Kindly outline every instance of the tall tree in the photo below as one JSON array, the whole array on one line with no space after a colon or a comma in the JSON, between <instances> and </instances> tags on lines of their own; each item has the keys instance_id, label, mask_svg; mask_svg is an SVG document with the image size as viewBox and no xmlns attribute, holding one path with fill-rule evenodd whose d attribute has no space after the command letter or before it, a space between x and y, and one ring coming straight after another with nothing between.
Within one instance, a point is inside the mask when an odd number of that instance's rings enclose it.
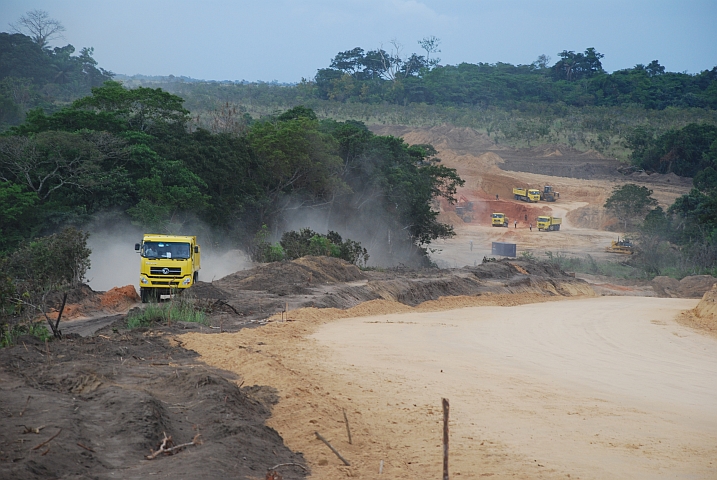
<instances>
[{"instance_id":1,"label":"tall tree","mask_svg":"<svg viewBox=\"0 0 717 480\"><path fill-rule=\"evenodd\" d=\"M14 32L19 33L26 34L32 38L34 42L42 48L46 48L51 40L62 36L65 29L61 22L50 17L46 11L34 9L27 12L15 22L10 24Z\"/></svg>"},{"instance_id":2,"label":"tall tree","mask_svg":"<svg viewBox=\"0 0 717 480\"><path fill-rule=\"evenodd\" d=\"M646 187L633 184L626 184L614 188L612 194L607 200L604 206L607 210L613 213L624 225L626 231L628 228L628 224L632 224L637 218L641 221L644 219L650 208L657 205L657 201L650 195L654 192Z\"/></svg>"}]
</instances>

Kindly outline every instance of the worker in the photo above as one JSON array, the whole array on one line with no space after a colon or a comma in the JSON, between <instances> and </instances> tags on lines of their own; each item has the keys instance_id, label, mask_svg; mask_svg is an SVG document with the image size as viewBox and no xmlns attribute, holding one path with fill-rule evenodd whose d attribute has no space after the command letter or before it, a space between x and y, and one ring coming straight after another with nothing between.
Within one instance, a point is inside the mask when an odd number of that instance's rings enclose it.
<instances>
[{"instance_id":1,"label":"worker","mask_svg":"<svg viewBox=\"0 0 717 480\"><path fill-rule=\"evenodd\" d=\"M527 219L527 214L524 215L524 219L527 223L528 217Z\"/></svg>"},{"instance_id":2,"label":"worker","mask_svg":"<svg viewBox=\"0 0 717 480\"><path fill-rule=\"evenodd\" d=\"M514 223L514 228L517 229L517 220L515 220Z\"/></svg>"},{"instance_id":3,"label":"worker","mask_svg":"<svg viewBox=\"0 0 717 480\"><path fill-rule=\"evenodd\" d=\"M496 199L498 202L499 198L499 196L497 193L496 195Z\"/></svg>"},{"instance_id":4,"label":"worker","mask_svg":"<svg viewBox=\"0 0 717 480\"><path fill-rule=\"evenodd\" d=\"M470 240L470 251L474 250L473 249L473 242L474 241Z\"/></svg>"},{"instance_id":5,"label":"worker","mask_svg":"<svg viewBox=\"0 0 717 480\"><path fill-rule=\"evenodd\" d=\"M532 223L530 223L529 226L531 233L532 231Z\"/></svg>"}]
</instances>

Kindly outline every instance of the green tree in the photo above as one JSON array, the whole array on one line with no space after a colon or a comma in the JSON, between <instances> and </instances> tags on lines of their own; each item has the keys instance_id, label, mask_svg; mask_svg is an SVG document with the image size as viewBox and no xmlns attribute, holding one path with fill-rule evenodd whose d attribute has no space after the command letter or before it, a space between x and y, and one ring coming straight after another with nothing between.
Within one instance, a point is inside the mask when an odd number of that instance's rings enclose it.
<instances>
[{"instance_id":1,"label":"green tree","mask_svg":"<svg viewBox=\"0 0 717 480\"><path fill-rule=\"evenodd\" d=\"M626 232L629 224L633 225L635 221L642 221L652 206L657 205L657 201L650 195L654 192L646 187L633 184L625 184L625 185L614 187L613 192L604 205L606 209L617 217L624 225Z\"/></svg>"},{"instance_id":2,"label":"green tree","mask_svg":"<svg viewBox=\"0 0 717 480\"><path fill-rule=\"evenodd\" d=\"M39 200L36 193L25 190L22 186L6 181L0 183L0 255L6 254L15 249L22 240L29 238L37 232L37 219L38 215L37 206Z\"/></svg>"},{"instance_id":3,"label":"green tree","mask_svg":"<svg viewBox=\"0 0 717 480\"><path fill-rule=\"evenodd\" d=\"M81 284L90 265L89 257L91 252L87 247L88 233L72 228L67 228L58 233L26 242L0 263L0 278L10 278L12 282L11 294L2 296L4 303L1 310L6 311L8 307L15 306L14 312L30 322L40 313L45 317L55 336L61 337L61 333L48 315L50 306L54 303L52 297L76 287Z\"/></svg>"}]
</instances>

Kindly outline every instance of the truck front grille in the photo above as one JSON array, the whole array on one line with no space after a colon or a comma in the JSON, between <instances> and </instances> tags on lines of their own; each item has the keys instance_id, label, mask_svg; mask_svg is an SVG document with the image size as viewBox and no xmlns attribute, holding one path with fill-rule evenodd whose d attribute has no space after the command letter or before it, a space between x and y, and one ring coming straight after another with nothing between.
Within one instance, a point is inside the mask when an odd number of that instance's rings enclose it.
<instances>
[{"instance_id":1,"label":"truck front grille","mask_svg":"<svg viewBox=\"0 0 717 480\"><path fill-rule=\"evenodd\" d=\"M181 275L181 268L173 267L150 267L150 275L158 275L177 276Z\"/></svg>"}]
</instances>

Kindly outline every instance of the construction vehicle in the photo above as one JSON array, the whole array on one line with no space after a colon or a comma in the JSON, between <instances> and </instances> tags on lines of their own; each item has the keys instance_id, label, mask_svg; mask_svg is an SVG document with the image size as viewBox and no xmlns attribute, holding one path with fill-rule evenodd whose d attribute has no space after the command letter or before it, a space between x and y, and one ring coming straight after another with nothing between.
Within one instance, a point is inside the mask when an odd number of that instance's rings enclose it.
<instances>
[{"instance_id":1,"label":"construction vehicle","mask_svg":"<svg viewBox=\"0 0 717 480\"><path fill-rule=\"evenodd\" d=\"M468 223L473 220L473 212L474 202L470 201L464 196L460 196L455 208L456 213L464 222Z\"/></svg>"},{"instance_id":2,"label":"construction vehicle","mask_svg":"<svg viewBox=\"0 0 717 480\"><path fill-rule=\"evenodd\" d=\"M538 216L537 219L537 226L539 231L555 231L560 230L560 226L563 220L560 218L549 216Z\"/></svg>"},{"instance_id":3,"label":"construction vehicle","mask_svg":"<svg viewBox=\"0 0 717 480\"><path fill-rule=\"evenodd\" d=\"M513 188L513 192L515 199L527 202L535 203L540 200L540 192L538 189L518 188Z\"/></svg>"},{"instance_id":4,"label":"construction vehicle","mask_svg":"<svg viewBox=\"0 0 717 480\"><path fill-rule=\"evenodd\" d=\"M188 289L197 282L200 268L200 248L195 236L184 236L149 234L145 234L141 243L135 244L135 250L141 255L140 266L140 294L143 304L152 301L158 301L162 295L168 295Z\"/></svg>"},{"instance_id":5,"label":"construction vehicle","mask_svg":"<svg viewBox=\"0 0 717 480\"><path fill-rule=\"evenodd\" d=\"M628 254L630 255L634 253L634 245L630 239L623 238L622 240L618 237L617 241L612 241L610 246L606 247L606 252L611 253Z\"/></svg>"},{"instance_id":6,"label":"construction vehicle","mask_svg":"<svg viewBox=\"0 0 717 480\"><path fill-rule=\"evenodd\" d=\"M507 216L504 215L506 214L500 213L492 213L492 221L491 223L493 227L508 227L509 225L509 220Z\"/></svg>"},{"instance_id":7,"label":"construction vehicle","mask_svg":"<svg viewBox=\"0 0 717 480\"><path fill-rule=\"evenodd\" d=\"M558 197L559 199L559 193L555 191L553 187L546 185L543 190L540 194L540 200L550 202L555 202Z\"/></svg>"}]
</instances>

